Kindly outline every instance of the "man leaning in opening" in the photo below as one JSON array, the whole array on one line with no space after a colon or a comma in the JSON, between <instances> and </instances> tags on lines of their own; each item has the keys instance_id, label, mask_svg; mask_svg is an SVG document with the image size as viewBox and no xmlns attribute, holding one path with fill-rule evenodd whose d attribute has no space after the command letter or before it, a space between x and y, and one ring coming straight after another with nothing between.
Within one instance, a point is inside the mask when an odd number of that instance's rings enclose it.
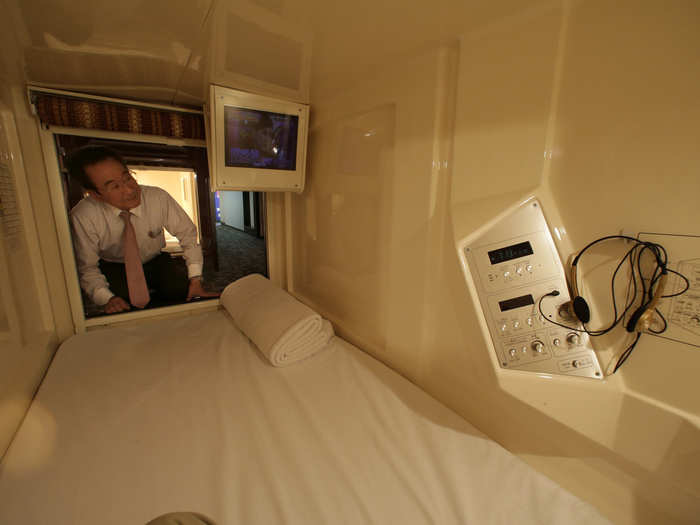
<instances>
[{"instance_id":1,"label":"man leaning in opening","mask_svg":"<svg viewBox=\"0 0 700 525\"><path fill-rule=\"evenodd\" d=\"M105 313L116 313L147 306L154 298L172 302L219 295L204 290L201 280L203 259L201 248L197 243L197 229L187 214L167 192L159 188L139 185L118 153L104 146L86 146L75 151L67 161L71 177L79 183L88 194L70 212L74 243L81 286L96 305L103 306ZM185 266L181 260L161 251L165 246L164 228L176 237L184 251Z\"/></svg>"}]
</instances>

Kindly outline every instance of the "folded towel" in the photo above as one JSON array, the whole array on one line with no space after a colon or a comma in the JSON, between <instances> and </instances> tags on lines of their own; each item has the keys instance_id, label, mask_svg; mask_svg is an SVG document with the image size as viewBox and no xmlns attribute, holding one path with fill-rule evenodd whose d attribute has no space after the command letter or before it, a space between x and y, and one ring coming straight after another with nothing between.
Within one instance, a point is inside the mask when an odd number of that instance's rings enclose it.
<instances>
[{"instance_id":1,"label":"folded towel","mask_svg":"<svg viewBox=\"0 0 700 525\"><path fill-rule=\"evenodd\" d=\"M273 366L285 366L314 355L325 346L334 334L331 324L310 308L303 304L261 275L253 274L237 280L226 287L221 295L221 303L231 316L238 327L258 348Z\"/></svg>"}]
</instances>

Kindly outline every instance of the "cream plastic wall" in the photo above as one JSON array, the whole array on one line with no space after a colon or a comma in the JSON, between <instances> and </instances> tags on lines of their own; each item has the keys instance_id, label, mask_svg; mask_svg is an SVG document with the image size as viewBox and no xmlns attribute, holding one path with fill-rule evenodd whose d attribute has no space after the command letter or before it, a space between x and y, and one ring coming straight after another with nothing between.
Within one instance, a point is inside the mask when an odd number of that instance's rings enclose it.
<instances>
[{"instance_id":1,"label":"cream plastic wall","mask_svg":"<svg viewBox=\"0 0 700 525\"><path fill-rule=\"evenodd\" d=\"M382 71L313 97L307 190L291 199L291 289L334 321L339 333L398 370L521 457L596 506L618 523L696 523L700 512L700 437L697 381L692 380L700 359L697 348L671 344L648 335L620 373L603 381L540 378L494 371L478 314L459 265L455 244L509 207L534 194L541 200L548 219L563 235L557 246L564 259L591 239L625 229L697 234L698 214L694 201L700 193L697 123L699 119L698 6L692 2L671 3L582 1L545 4L460 36L457 43L438 46L385 64ZM597 290L607 281L603 272L589 271L586 284ZM610 340L600 343L603 362L612 359ZM593 296L595 308L604 301Z\"/></svg>"},{"instance_id":2,"label":"cream plastic wall","mask_svg":"<svg viewBox=\"0 0 700 525\"><path fill-rule=\"evenodd\" d=\"M0 296L3 312L0 331L0 447L0 456L4 453L38 386L58 344L60 330L66 337L72 328L65 324L65 318L55 316L53 310L57 300L54 290L49 289L47 276L53 275L45 249L47 237L50 249L50 231L40 235L37 226L44 216L41 209L36 209L36 203L42 202L42 186L43 168L40 162L25 161L28 144L38 145L35 134L27 133L28 129L18 94L19 63L14 60L19 56L11 52L17 45L3 18L0 41L3 51L0 73L0 170L2 174L2 217L0 221ZM50 446L52 426L49 417L44 427L35 429L37 453L41 454L43 446Z\"/></svg>"},{"instance_id":3,"label":"cream plastic wall","mask_svg":"<svg viewBox=\"0 0 700 525\"><path fill-rule=\"evenodd\" d=\"M608 2L601 0L432 2L276 0L137 2L1 0L2 98L14 115L45 277L16 309L32 322L31 304L49 301L55 339L63 340L74 332L37 126L26 102L24 82L157 102L202 104L209 82L312 102L308 186L302 195L267 194L271 276L332 319L339 333L394 367L525 460L599 508L618 523L694 523L700 514L700 450L698 392L692 373L698 369L698 351L646 337L619 375L602 382L535 378L496 371L454 245L508 207L535 193L549 220L563 234L557 245L564 258L592 238L624 229L697 233L698 176L699 6L694 0ZM2 370L14 371L0 400L20 398L25 406L44 371L55 344L32 353L20 346L2 346ZM606 283L597 264L608 252L597 253L585 279L597 311L606 311L598 290ZM0 416L0 447L22 412ZM601 358L609 359L614 339L601 342ZM16 356L29 359L22 367L14 365Z\"/></svg>"}]
</instances>

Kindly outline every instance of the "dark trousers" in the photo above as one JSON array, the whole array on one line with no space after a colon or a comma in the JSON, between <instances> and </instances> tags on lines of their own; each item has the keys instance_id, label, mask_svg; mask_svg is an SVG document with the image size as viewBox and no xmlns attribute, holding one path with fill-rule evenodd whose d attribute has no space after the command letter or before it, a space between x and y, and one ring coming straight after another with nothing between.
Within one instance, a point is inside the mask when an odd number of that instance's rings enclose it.
<instances>
[{"instance_id":1,"label":"dark trousers","mask_svg":"<svg viewBox=\"0 0 700 525\"><path fill-rule=\"evenodd\" d=\"M151 297L148 306L152 307L170 303L184 301L188 295L189 281L185 261L181 258L174 258L166 253L162 253L143 265L145 276ZM124 264L99 260L99 268L108 281L111 292L129 302L129 293Z\"/></svg>"}]
</instances>

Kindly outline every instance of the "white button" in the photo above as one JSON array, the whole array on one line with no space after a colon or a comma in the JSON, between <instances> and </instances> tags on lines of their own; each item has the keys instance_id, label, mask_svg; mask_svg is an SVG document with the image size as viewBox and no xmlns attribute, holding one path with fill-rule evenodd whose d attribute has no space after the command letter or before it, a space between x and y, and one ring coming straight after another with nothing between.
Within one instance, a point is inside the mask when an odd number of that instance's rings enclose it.
<instances>
[{"instance_id":1,"label":"white button","mask_svg":"<svg viewBox=\"0 0 700 525\"><path fill-rule=\"evenodd\" d=\"M515 348L511 348L509 351L509 353L513 358L516 354L516 350Z\"/></svg>"},{"instance_id":2,"label":"white button","mask_svg":"<svg viewBox=\"0 0 700 525\"><path fill-rule=\"evenodd\" d=\"M528 317L526 323L527 321L528 326L532 326L533 324L533 319L530 317Z\"/></svg>"},{"instance_id":3,"label":"white button","mask_svg":"<svg viewBox=\"0 0 700 525\"><path fill-rule=\"evenodd\" d=\"M504 278L509 278L511 274L510 271L505 271L503 274Z\"/></svg>"},{"instance_id":4,"label":"white button","mask_svg":"<svg viewBox=\"0 0 700 525\"><path fill-rule=\"evenodd\" d=\"M554 346L560 346L561 343L560 339L556 338L552 341Z\"/></svg>"},{"instance_id":5,"label":"white button","mask_svg":"<svg viewBox=\"0 0 700 525\"><path fill-rule=\"evenodd\" d=\"M523 268L521 267L517 267L516 272L518 275L522 275L523 273Z\"/></svg>"},{"instance_id":6,"label":"white button","mask_svg":"<svg viewBox=\"0 0 700 525\"><path fill-rule=\"evenodd\" d=\"M520 323L518 320L516 320L514 321L513 322L513 327L517 329L518 327L519 329Z\"/></svg>"},{"instance_id":7,"label":"white button","mask_svg":"<svg viewBox=\"0 0 700 525\"><path fill-rule=\"evenodd\" d=\"M531 273L533 269L532 265L528 264L525 268L527 272L530 272Z\"/></svg>"},{"instance_id":8,"label":"white button","mask_svg":"<svg viewBox=\"0 0 700 525\"><path fill-rule=\"evenodd\" d=\"M508 326L506 325L508 324L503 323L500 328L502 332L505 332L506 331Z\"/></svg>"}]
</instances>

